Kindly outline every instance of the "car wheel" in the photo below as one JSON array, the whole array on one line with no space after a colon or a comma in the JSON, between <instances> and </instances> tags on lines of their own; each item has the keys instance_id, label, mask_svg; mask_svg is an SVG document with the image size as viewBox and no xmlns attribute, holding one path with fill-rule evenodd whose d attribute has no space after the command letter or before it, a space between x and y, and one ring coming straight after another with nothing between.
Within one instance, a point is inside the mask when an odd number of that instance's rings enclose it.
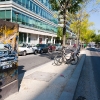
<instances>
[{"instance_id":1,"label":"car wheel","mask_svg":"<svg viewBox=\"0 0 100 100\"><path fill-rule=\"evenodd\" d=\"M40 53L43 54L43 50L41 50Z\"/></svg>"},{"instance_id":2,"label":"car wheel","mask_svg":"<svg viewBox=\"0 0 100 100\"><path fill-rule=\"evenodd\" d=\"M26 51L23 51L23 56L26 56Z\"/></svg>"},{"instance_id":3,"label":"car wheel","mask_svg":"<svg viewBox=\"0 0 100 100\"><path fill-rule=\"evenodd\" d=\"M34 54L37 54L37 51L35 49Z\"/></svg>"},{"instance_id":4,"label":"car wheel","mask_svg":"<svg viewBox=\"0 0 100 100\"><path fill-rule=\"evenodd\" d=\"M50 53L50 51L52 50L48 49L48 53Z\"/></svg>"}]
</instances>

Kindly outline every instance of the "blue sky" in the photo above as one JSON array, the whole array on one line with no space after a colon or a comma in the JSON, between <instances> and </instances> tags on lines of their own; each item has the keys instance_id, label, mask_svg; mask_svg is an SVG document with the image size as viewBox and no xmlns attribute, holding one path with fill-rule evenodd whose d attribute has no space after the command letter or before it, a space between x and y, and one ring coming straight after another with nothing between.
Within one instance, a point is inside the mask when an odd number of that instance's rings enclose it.
<instances>
[{"instance_id":1,"label":"blue sky","mask_svg":"<svg viewBox=\"0 0 100 100\"><path fill-rule=\"evenodd\" d=\"M99 33L97 31L100 30L100 10L99 10L100 9L100 5L98 5L96 4L96 0L94 0L88 4L88 11L91 11L89 14L90 14L90 16L89 21L94 23L94 26L91 27L91 29L93 29L96 30L97 35ZM93 11L91 11L92 9ZM94 10L93 9L94 9Z\"/></svg>"},{"instance_id":2,"label":"blue sky","mask_svg":"<svg viewBox=\"0 0 100 100\"><path fill-rule=\"evenodd\" d=\"M100 30L100 13L98 12L93 13L95 12L91 13L90 16L89 21L94 23L94 26L91 27L91 29L95 29L97 34L97 30Z\"/></svg>"}]
</instances>

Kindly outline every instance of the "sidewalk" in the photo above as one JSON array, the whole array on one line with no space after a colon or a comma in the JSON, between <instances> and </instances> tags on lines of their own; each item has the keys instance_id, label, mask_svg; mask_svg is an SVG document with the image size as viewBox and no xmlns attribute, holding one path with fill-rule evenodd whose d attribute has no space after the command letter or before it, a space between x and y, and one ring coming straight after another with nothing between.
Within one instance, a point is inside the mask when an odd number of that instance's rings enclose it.
<instances>
[{"instance_id":1,"label":"sidewalk","mask_svg":"<svg viewBox=\"0 0 100 100\"><path fill-rule=\"evenodd\" d=\"M81 68L76 66L76 65L67 65L67 64L63 64L61 66L56 66L53 64L53 61L50 62L43 65L42 65L36 68L32 69L28 71L24 74L24 77L23 74L19 75L19 79L20 80L19 83L20 83L20 88L19 88L19 92L15 93L16 94L10 95L8 98L5 99L5 100L11 100L14 99L14 100L65 100L66 96L64 94L65 93L65 90L67 86L69 86L68 84L70 84L70 81L72 79L72 76L73 76L73 72L75 72L76 71L77 72L77 71L80 72L81 71ZM80 54L84 54L85 53L85 50L82 50ZM79 63L82 62L80 59ZM67 99L67 100L71 100L71 99ZM83 62L85 61L83 60ZM78 70L76 71L76 69ZM81 65L82 66L82 65ZM80 70L79 70L80 69ZM75 70L75 71L74 71ZM74 73L75 74L75 73ZM78 79L77 79L78 80ZM73 94L74 95L74 94ZM72 96L72 95L71 95ZM63 97L64 96L64 97ZM65 98L64 97L65 97Z\"/></svg>"}]
</instances>

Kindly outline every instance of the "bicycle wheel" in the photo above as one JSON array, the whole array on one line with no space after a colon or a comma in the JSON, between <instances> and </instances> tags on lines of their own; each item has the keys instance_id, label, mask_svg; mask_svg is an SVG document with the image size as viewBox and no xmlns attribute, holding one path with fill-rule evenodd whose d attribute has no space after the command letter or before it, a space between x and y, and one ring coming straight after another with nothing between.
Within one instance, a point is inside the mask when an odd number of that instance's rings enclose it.
<instances>
[{"instance_id":1,"label":"bicycle wheel","mask_svg":"<svg viewBox=\"0 0 100 100\"><path fill-rule=\"evenodd\" d=\"M62 57L58 55L57 54L54 58L54 61L55 65L60 66L62 63Z\"/></svg>"},{"instance_id":2,"label":"bicycle wheel","mask_svg":"<svg viewBox=\"0 0 100 100\"><path fill-rule=\"evenodd\" d=\"M80 57L76 56L71 60L71 64L74 65L76 65L78 62L79 58Z\"/></svg>"}]
</instances>

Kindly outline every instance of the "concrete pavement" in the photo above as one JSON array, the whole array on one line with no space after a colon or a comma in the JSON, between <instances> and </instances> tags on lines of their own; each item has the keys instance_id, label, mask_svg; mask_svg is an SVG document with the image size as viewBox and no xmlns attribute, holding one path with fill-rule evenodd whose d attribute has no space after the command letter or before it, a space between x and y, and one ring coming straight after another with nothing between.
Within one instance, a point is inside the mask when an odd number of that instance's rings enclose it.
<instances>
[{"instance_id":1,"label":"concrete pavement","mask_svg":"<svg viewBox=\"0 0 100 100\"><path fill-rule=\"evenodd\" d=\"M84 63L85 55L83 56L81 56L81 58L77 66L76 65L72 65L62 64L61 66L57 66L53 64L53 61L50 62L33 69L30 70L25 73L24 75L22 74L19 75L19 92L15 93L16 94L11 95L7 98L4 100L13 100L11 99L18 100L63 100L67 99L68 100L72 100L75 90L78 80L81 70L83 63ZM82 50L80 54L82 55L85 54L85 50Z\"/></svg>"}]
</instances>

